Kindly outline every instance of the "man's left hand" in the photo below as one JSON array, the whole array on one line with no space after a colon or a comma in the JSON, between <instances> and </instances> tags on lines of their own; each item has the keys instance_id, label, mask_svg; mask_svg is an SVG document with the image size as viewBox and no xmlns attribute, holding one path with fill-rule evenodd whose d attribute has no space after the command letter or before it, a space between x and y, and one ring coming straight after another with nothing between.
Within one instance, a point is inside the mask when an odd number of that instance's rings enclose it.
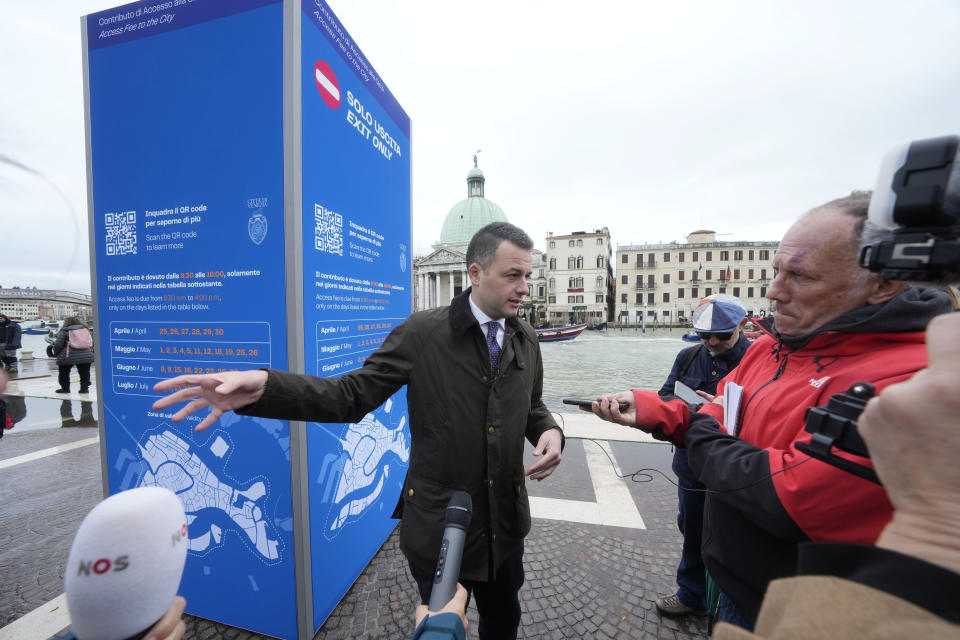
<instances>
[{"instance_id":1,"label":"man's left hand","mask_svg":"<svg viewBox=\"0 0 960 640\"><path fill-rule=\"evenodd\" d=\"M546 431L541 435L532 455L541 458L525 471L525 476L539 481L551 475L561 461L561 450L562 438L560 430L554 428Z\"/></svg>"}]
</instances>

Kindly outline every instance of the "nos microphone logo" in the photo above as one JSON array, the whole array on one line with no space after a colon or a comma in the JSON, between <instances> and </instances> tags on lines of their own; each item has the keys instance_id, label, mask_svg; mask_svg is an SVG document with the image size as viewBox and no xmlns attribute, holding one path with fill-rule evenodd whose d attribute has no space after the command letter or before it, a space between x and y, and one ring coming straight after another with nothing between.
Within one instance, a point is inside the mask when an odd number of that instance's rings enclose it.
<instances>
[{"instance_id":1,"label":"nos microphone logo","mask_svg":"<svg viewBox=\"0 0 960 640\"><path fill-rule=\"evenodd\" d=\"M121 555L112 560L108 558L101 558L96 560L86 561L81 560L78 565L77 576L88 575L102 575L110 571L117 572L122 571L129 567L129 555Z\"/></svg>"},{"instance_id":2,"label":"nos microphone logo","mask_svg":"<svg viewBox=\"0 0 960 640\"><path fill-rule=\"evenodd\" d=\"M315 65L314 77L318 91L326 104L332 109L336 109L340 106L341 98L341 94L339 84L336 76L331 67L324 60L318 60Z\"/></svg>"}]
</instances>

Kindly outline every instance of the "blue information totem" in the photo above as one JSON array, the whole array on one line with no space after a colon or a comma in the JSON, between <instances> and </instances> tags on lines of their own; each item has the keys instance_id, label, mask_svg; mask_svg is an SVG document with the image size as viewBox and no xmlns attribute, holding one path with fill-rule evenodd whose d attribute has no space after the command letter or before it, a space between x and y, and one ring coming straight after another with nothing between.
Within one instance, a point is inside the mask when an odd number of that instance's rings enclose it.
<instances>
[{"instance_id":1,"label":"blue information totem","mask_svg":"<svg viewBox=\"0 0 960 640\"><path fill-rule=\"evenodd\" d=\"M339 376L356 368L412 310L410 120L324 0L152 0L122 6L82 18L87 145L88 203L96 319L101 451L105 492L111 494L138 486L161 485L179 494L189 520L189 553L180 593L188 599L188 613L279 638L311 638L396 525L390 518L406 473L410 453L405 389L357 424L301 423L228 415L200 434L192 431L200 416L173 424L173 410L153 411L155 382L177 375L272 367L322 376Z\"/></svg>"}]
</instances>

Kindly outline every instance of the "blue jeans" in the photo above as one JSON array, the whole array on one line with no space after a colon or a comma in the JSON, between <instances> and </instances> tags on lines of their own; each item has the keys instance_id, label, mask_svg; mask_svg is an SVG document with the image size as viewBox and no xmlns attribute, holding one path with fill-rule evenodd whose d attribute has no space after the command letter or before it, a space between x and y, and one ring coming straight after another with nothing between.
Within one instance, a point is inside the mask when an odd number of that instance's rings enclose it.
<instances>
[{"instance_id":1,"label":"blue jeans","mask_svg":"<svg viewBox=\"0 0 960 640\"><path fill-rule=\"evenodd\" d=\"M740 610L729 600L725 594L721 592L720 594L718 608L713 622L726 622L737 626L752 632L754 628L755 621Z\"/></svg>"},{"instance_id":2,"label":"blue jeans","mask_svg":"<svg viewBox=\"0 0 960 640\"><path fill-rule=\"evenodd\" d=\"M686 449L676 448L672 467L678 479L678 529L684 538L680 563L677 569L678 598L685 605L699 611L706 610L706 588L705 567L701 557L701 544L705 495L702 490L706 488L697 479L688 465Z\"/></svg>"}]
</instances>

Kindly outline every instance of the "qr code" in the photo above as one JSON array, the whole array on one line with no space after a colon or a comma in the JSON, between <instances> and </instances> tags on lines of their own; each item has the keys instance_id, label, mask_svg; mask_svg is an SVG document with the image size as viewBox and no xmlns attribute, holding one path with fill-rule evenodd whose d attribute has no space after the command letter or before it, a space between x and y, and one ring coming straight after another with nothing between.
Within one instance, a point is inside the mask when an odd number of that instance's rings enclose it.
<instances>
[{"instance_id":1,"label":"qr code","mask_svg":"<svg viewBox=\"0 0 960 640\"><path fill-rule=\"evenodd\" d=\"M341 214L327 209L321 205L315 203L315 249L333 254L343 256L343 219Z\"/></svg>"},{"instance_id":2,"label":"qr code","mask_svg":"<svg viewBox=\"0 0 960 640\"><path fill-rule=\"evenodd\" d=\"M135 210L117 213L105 213L106 255L110 256L114 255L137 254L136 215Z\"/></svg>"}]
</instances>

